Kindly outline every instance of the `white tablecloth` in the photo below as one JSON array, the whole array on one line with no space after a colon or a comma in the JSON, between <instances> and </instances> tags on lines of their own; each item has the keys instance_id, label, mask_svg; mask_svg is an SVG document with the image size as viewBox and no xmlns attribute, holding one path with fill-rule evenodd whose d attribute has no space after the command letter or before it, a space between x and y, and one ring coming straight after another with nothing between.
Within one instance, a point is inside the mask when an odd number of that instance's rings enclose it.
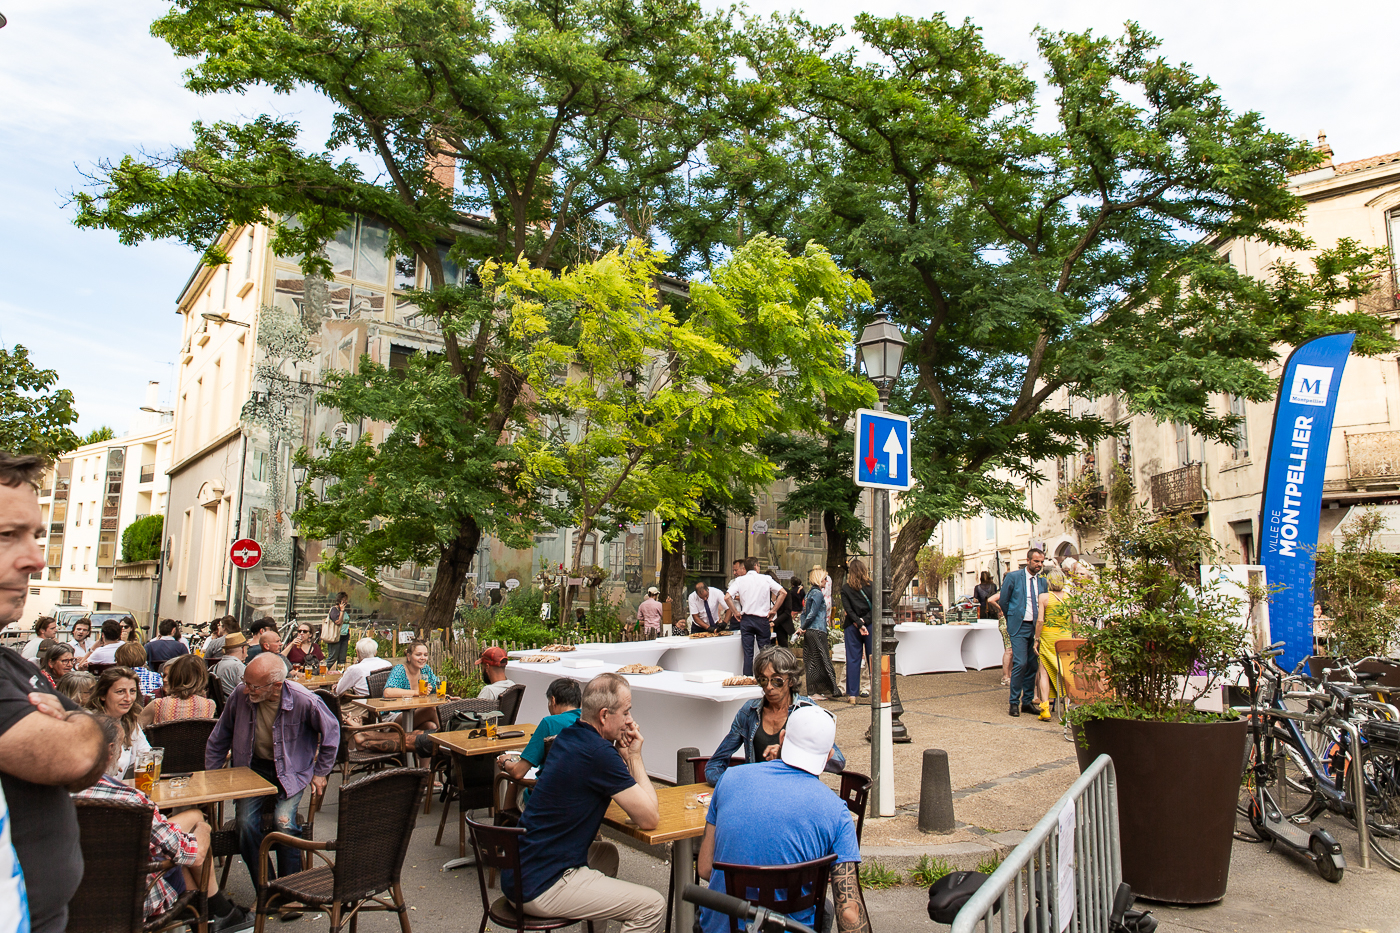
<instances>
[{"instance_id":1,"label":"white tablecloth","mask_svg":"<svg viewBox=\"0 0 1400 933\"><path fill-rule=\"evenodd\" d=\"M762 696L759 687L724 687L718 683L687 682L682 673L665 671L653 675L624 675L632 687L633 705L632 714L644 736L643 757L649 774L668 781L675 781L677 751L682 748L695 747L703 756L712 753L727 733L742 703ZM521 662L508 666L508 674L514 682L526 685L518 721L538 723L547 713L545 693L549 684L558 677L568 677L584 684L599 673L615 671L622 664L610 663L588 668L564 668L561 663L537 664ZM701 638L701 642L723 640Z\"/></svg>"},{"instance_id":2,"label":"white tablecloth","mask_svg":"<svg viewBox=\"0 0 1400 933\"><path fill-rule=\"evenodd\" d=\"M738 632L717 637L694 639L684 636L670 636L656 640L667 648L658 664L668 671L689 672L704 670L722 670L737 674L742 672L742 644Z\"/></svg>"},{"instance_id":3,"label":"white tablecloth","mask_svg":"<svg viewBox=\"0 0 1400 933\"><path fill-rule=\"evenodd\" d=\"M562 658L594 658L621 665L633 663L665 666L660 664L660 659L668 648L660 639L647 641L585 644L576 646L575 651L565 652L550 652L543 649L523 649L509 652L509 656L512 660L542 654L556 654Z\"/></svg>"},{"instance_id":4,"label":"white tablecloth","mask_svg":"<svg viewBox=\"0 0 1400 933\"><path fill-rule=\"evenodd\" d=\"M899 644L897 656L897 673L903 675L937 672L961 672L967 669L962 656L962 644L971 627L963 625L928 625L920 623L904 623L895 626L895 633Z\"/></svg>"},{"instance_id":5,"label":"white tablecloth","mask_svg":"<svg viewBox=\"0 0 1400 933\"><path fill-rule=\"evenodd\" d=\"M963 662L967 669L979 670L1001 666L1004 652L1004 647L996 620L984 620L963 627L970 630L962 642L961 651Z\"/></svg>"}]
</instances>

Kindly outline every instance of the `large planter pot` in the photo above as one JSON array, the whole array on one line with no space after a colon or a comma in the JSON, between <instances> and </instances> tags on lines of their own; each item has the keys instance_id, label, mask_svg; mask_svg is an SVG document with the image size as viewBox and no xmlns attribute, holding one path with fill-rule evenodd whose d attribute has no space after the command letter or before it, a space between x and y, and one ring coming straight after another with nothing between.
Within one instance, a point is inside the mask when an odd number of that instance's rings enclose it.
<instances>
[{"instance_id":1,"label":"large planter pot","mask_svg":"<svg viewBox=\"0 0 1400 933\"><path fill-rule=\"evenodd\" d=\"M1226 892L1241 777L1247 753L1248 723L1244 720L1209 723L1171 723L1102 718L1084 723L1077 732L1076 749L1081 772L1102 753L1113 759L1117 780L1123 878L1140 897L1176 904L1204 904L1220 900Z\"/></svg>"}]
</instances>

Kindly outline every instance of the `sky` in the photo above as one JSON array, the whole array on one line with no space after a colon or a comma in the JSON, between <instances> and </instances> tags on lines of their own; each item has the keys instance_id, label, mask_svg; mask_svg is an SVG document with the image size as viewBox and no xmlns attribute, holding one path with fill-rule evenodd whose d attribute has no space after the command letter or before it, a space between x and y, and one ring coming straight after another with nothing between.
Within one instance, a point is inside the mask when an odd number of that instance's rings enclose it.
<instances>
[{"instance_id":1,"label":"sky","mask_svg":"<svg viewBox=\"0 0 1400 933\"><path fill-rule=\"evenodd\" d=\"M326 139L330 110L311 93L277 97L267 92L201 98L182 88L183 63L149 33L149 24L169 7L161 0L0 0L8 26L0 30L0 346L26 345L37 365L58 371L61 386L74 392L82 433L107 424L120 434L138 424L148 381L160 381L162 407L170 407L179 330L174 301L196 264L196 255L176 242L123 246L111 232L78 230L69 197L98 162L140 152L161 152L190 141L193 120L248 119L265 112L298 119L309 144ZM1339 162L1400 150L1400 131L1392 120L1396 62L1388 47L1400 30L1400 2L1367 0L1332 8L1294 0L1041 2L969 0L932 5L896 0L866 0L860 5L830 0L749 0L753 12L800 10L811 22L849 24L853 8L862 7L874 15L925 15L938 8L953 22L970 17L982 30L987 48L1038 73L1032 31L1035 27L1117 34L1126 20L1135 20L1163 41L1159 53L1214 78L1228 104L1237 111L1258 110L1270 128L1311 140L1324 129Z\"/></svg>"}]
</instances>

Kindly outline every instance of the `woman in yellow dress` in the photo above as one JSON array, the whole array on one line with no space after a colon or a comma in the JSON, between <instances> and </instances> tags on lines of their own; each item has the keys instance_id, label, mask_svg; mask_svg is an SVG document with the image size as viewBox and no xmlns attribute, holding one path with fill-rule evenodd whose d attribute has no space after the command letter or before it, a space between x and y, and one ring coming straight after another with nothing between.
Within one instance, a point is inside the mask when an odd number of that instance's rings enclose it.
<instances>
[{"instance_id":1,"label":"woman in yellow dress","mask_svg":"<svg viewBox=\"0 0 1400 933\"><path fill-rule=\"evenodd\" d=\"M1064 573L1057 569L1047 573L1048 591L1040 595L1036 634L1040 665L1037 676L1037 689L1040 721L1051 720L1050 703L1058 691L1058 680L1051 672L1059 670L1055 644L1058 640L1072 638L1072 615L1066 602L1065 586L1066 580Z\"/></svg>"}]
</instances>

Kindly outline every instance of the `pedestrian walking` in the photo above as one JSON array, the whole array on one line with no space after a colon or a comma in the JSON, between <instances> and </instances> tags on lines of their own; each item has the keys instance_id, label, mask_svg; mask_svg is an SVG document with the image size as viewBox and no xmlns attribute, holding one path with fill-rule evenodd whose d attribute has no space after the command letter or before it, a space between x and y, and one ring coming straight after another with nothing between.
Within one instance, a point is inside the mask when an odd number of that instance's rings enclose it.
<instances>
[{"instance_id":1,"label":"pedestrian walking","mask_svg":"<svg viewBox=\"0 0 1400 933\"><path fill-rule=\"evenodd\" d=\"M846 665L846 691L848 702L854 704L857 697L869 697L869 691L860 689L861 666L873 655L873 591L871 577L863 562L855 558L849 564L846 581L841 590L841 597L844 614L844 638Z\"/></svg>"},{"instance_id":2,"label":"pedestrian walking","mask_svg":"<svg viewBox=\"0 0 1400 933\"><path fill-rule=\"evenodd\" d=\"M322 638L327 644L325 655L331 665L344 665L346 661L350 631L347 612L349 599L347 592L342 591L337 594L335 602L328 611L327 617L322 626Z\"/></svg>"},{"instance_id":3,"label":"pedestrian walking","mask_svg":"<svg viewBox=\"0 0 1400 933\"><path fill-rule=\"evenodd\" d=\"M810 699L836 698L842 695L836 684L835 674L830 655L829 638L829 612L822 586L827 575L824 569L817 567L810 572L808 588L803 603L800 618L800 628L802 632L807 694Z\"/></svg>"}]
</instances>

